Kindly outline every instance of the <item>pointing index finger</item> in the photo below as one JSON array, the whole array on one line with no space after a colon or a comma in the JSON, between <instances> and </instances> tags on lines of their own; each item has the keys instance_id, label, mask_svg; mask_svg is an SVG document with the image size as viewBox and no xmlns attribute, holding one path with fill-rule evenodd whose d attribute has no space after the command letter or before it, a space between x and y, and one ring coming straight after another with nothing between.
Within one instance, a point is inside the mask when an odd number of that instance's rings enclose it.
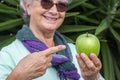
<instances>
[{"instance_id":1,"label":"pointing index finger","mask_svg":"<svg viewBox=\"0 0 120 80\"><path fill-rule=\"evenodd\" d=\"M42 52L47 56L51 55L59 51L61 51L65 49L67 47L64 45L57 45L59 46L52 47L47 49Z\"/></svg>"}]
</instances>

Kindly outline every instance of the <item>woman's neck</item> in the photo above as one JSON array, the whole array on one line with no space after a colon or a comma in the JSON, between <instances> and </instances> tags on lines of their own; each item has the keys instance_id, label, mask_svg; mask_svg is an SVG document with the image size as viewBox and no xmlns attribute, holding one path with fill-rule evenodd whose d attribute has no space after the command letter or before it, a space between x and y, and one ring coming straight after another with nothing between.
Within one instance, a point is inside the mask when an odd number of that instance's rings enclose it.
<instances>
[{"instance_id":1,"label":"woman's neck","mask_svg":"<svg viewBox=\"0 0 120 80\"><path fill-rule=\"evenodd\" d=\"M47 47L53 47L54 45L54 32L52 31L53 32L48 31L44 32L46 31L41 31L37 29L38 30L32 29L30 28L35 37L36 37L45 44L46 44Z\"/></svg>"}]
</instances>

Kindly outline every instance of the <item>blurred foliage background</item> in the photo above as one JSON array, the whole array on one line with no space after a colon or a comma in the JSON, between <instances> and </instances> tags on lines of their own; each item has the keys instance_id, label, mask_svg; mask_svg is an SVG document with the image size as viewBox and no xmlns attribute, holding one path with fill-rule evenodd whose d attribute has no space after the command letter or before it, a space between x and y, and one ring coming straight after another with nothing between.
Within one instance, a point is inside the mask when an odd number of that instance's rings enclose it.
<instances>
[{"instance_id":1,"label":"blurred foliage background","mask_svg":"<svg viewBox=\"0 0 120 80\"><path fill-rule=\"evenodd\" d=\"M76 38L81 34L84 33L88 32L93 34L97 36L99 38L101 45L101 49L99 57L101 59L103 66L101 72L102 75L104 76L105 80L120 80L120 38L120 0L73 0L69 7L68 11L67 11L65 20L63 24L58 30L64 35L68 42L73 43L75 43ZM22 19L20 10L19 1L17 0L1 0L0 5L0 49L4 46L5 46L12 42L15 38L16 33L21 27L24 23L24 20Z\"/></svg>"}]
</instances>

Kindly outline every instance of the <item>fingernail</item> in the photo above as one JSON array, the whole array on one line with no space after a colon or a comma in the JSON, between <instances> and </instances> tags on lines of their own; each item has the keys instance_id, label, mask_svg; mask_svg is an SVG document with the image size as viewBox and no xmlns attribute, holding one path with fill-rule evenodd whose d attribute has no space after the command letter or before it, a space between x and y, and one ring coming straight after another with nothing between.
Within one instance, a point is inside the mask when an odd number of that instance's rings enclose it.
<instances>
[{"instance_id":1,"label":"fingernail","mask_svg":"<svg viewBox=\"0 0 120 80\"><path fill-rule=\"evenodd\" d=\"M83 53L81 53L81 56L87 56Z\"/></svg>"},{"instance_id":2,"label":"fingernail","mask_svg":"<svg viewBox=\"0 0 120 80\"><path fill-rule=\"evenodd\" d=\"M64 50L66 47L65 45L61 45L61 46Z\"/></svg>"},{"instance_id":3,"label":"fingernail","mask_svg":"<svg viewBox=\"0 0 120 80\"><path fill-rule=\"evenodd\" d=\"M91 57L95 57L95 54L93 53L90 54Z\"/></svg>"}]
</instances>

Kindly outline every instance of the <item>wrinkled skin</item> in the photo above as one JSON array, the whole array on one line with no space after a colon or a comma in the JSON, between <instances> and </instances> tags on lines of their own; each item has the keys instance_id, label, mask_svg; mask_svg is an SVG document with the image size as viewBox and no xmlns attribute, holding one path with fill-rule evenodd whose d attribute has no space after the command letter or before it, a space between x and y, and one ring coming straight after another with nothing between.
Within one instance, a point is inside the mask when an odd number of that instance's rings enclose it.
<instances>
[{"instance_id":1,"label":"wrinkled skin","mask_svg":"<svg viewBox=\"0 0 120 80\"><path fill-rule=\"evenodd\" d=\"M101 62L98 57L94 54L91 54L89 58L86 54L82 53L83 54L77 54L77 57L76 55L78 63L81 70L82 75L84 79L85 80L98 80L99 76L99 72L102 66Z\"/></svg>"},{"instance_id":2,"label":"wrinkled skin","mask_svg":"<svg viewBox=\"0 0 120 80\"><path fill-rule=\"evenodd\" d=\"M40 76L44 75L48 67L52 66L51 65L52 54L56 53L57 52L65 49L66 47L64 45L60 45L58 46L49 48L49 49L39 52L36 52L28 55L21 60L16 67L8 77L7 80L31 80Z\"/></svg>"}]
</instances>

